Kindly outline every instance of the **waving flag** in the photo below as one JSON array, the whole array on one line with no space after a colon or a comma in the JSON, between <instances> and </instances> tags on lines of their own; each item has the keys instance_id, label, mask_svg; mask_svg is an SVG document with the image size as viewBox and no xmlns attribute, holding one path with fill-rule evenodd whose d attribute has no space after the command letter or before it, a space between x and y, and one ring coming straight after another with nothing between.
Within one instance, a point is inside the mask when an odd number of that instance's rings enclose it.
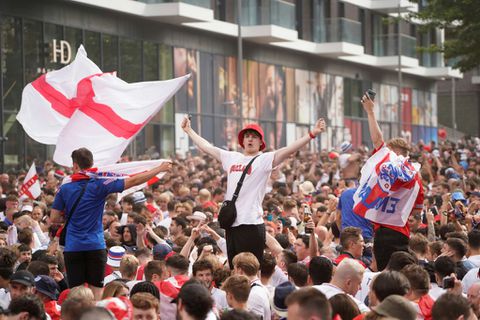
<instances>
[{"instance_id":1,"label":"waving flag","mask_svg":"<svg viewBox=\"0 0 480 320\"><path fill-rule=\"evenodd\" d=\"M64 165L71 165L71 151L85 146L93 152L95 165L102 165L116 163L131 140L151 119L188 79L189 75L166 81L145 82L129 84L111 74L103 74L85 78L79 82L77 92L78 97L76 101L78 108L60 134L57 143L53 159L58 163Z\"/></svg>"},{"instance_id":2,"label":"waving flag","mask_svg":"<svg viewBox=\"0 0 480 320\"><path fill-rule=\"evenodd\" d=\"M72 103L77 93L77 84L84 78L93 74L99 74L102 72L92 61L88 59L84 47L80 46L74 61L69 65L59 70L46 73L25 87L22 94L21 107L16 119L21 123L24 129L29 136L36 141L45 144L56 144L60 133L67 123L75 111L75 107Z\"/></svg>"},{"instance_id":3,"label":"waving flag","mask_svg":"<svg viewBox=\"0 0 480 320\"><path fill-rule=\"evenodd\" d=\"M41 188L40 183L38 179L38 175L36 171L35 164L33 162L27 174L24 179L23 183L19 191L19 198L26 198L35 199L39 197L41 193Z\"/></svg>"},{"instance_id":4,"label":"waving flag","mask_svg":"<svg viewBox=\"0 0 480 320\"><path fill-rule=\"evenodd\" d=\"M412 165L407 158L397 155L386 147L383 147L369 158L363 167L362 166L360 185L354 195L354 206L353 211L357 214L373 222L387 225L404 227L413 208L420 189L420 181L417 173L420 166L417 164Z\"/></svg>"},{"instance_id":5,"label":"waving flag","mask_svg":"<svg viewBox=\"0 0 480 320\"><path fill-rule=\"evenodd\" d=\"M149 170L160 165L167 160L158 160L138 161L119 163L92 168L86 171L81 172L81 175L86 176L86 178L90 178L105 179L106 184L110 179L124 179ZM119 199L127 195L151 185L158 181L166 172L162 172L146 182L123 191L120 195ZM68 183L75 180L75 176L69 176L62 179L62 184Z\"/></svg>"},{"instance_id":6,"label":"waving flag","mask_svg":"<svg viewBox=\"0 0 480 320\"><path fill-rule=\"evenodd\" d=\"M21 109L17 117L29 136L38 142L56 145L54 161L61 165L71 166L71 151L84 146L93 152L95 165L111 164L117 162L128 144L149 121L188 79L189 75L166 81L127 83L110 73L103 73L87 56L85 51L81 45L74 61L69 65L57 71L49 72L25 87L23 94Z\"/></svg>"}]
</instances>

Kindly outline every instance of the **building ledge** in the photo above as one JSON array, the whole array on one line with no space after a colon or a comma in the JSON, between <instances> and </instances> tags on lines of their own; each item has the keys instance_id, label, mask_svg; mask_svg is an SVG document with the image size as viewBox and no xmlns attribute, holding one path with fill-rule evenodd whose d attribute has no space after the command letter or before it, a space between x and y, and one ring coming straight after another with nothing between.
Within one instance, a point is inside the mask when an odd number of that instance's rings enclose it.
<instances>
[{"instance_id":1,"label":"building ledge","mask_svg":"<svg viewBox=\"0 0 480 320\"><path fill-rule=\"evenodd\" d=\"M423 67L421 66L417 68L413 68L402 70L403 72L424 77L440 80L447 78L455 78L459 79L463 78L463 74L457 69L453 69L450 67Z\"/></svg>"},{"instance_id":2,"label":"building ledge","mask_svg":"<svg viewBox=\"0 0 480 320\"><path fill-rule=\"evenodd\" d=\"M259 25L257 26L242 26L242 38L256 42L263 43L268 43L286 41L294 41L298 40L298 32L295 30L289 29L275 25Z\"/></svg>"},{"instance_id":3,"label":"building ledge","mask_svg":"<svg viewBox=\"0 0 480 320\"><path fill-rule=\"evenodd\" d=\"M384 56L382 57L363 54L365 55L351 56L344 56L338 57L341 59L361 64L387 69L398 69L398 56ZM400 62L402 68L418 68L419 64L418 59L405 56L401 56Z\"/></svg>"},{"instance_id":4,"label":"building ledge","mask_svg":"<svg viewBox=\"0 0 480 320\"><path fill-rule=\"evenodd\" d=\"M322 56L333 58L337 58L341 56L356 56L364 54L364 48L363 46L346 42L334 42L330 43L316 43L316 54Z\"/></svg>"},{"instance_id":5,"label":"building ledge","mask_svg":"<svg viewBox=\"0 0 480 320\"><path fill-rule=\"evenodd\" d=\"M199 22L210 21L214 19L214 14L213 10L181 2L147 4L139 1L125 0L70 0L70 1L86 5L123 13L140 16L146 18L172 24L179 24L191 22Z\"/></svg>"},{"instance_id":6,"label":"building ledge","mask_svg":"<svg viewBox=\"0 0 480 320\"><path fill-rule=\"evenodd\" d=\"M418 4L412 2L407 0L339 0L343 2L349 3L354 5L365 9L372 10L388 14L393 13L398 14L399 5L400 3L400 12L418 12Z\"/></svg>"}]
</instances>

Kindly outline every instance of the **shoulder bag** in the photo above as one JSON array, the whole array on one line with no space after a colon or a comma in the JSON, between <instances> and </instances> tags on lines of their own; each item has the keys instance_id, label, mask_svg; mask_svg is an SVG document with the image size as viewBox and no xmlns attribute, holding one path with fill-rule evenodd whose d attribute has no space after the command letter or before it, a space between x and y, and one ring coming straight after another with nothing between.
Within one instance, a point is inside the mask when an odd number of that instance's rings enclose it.
<instances>
[{"instance_id":1,"label":"shoulder bag","mask_svg":"<svg viewBox=\"0 0 480 320\"><path fill-rule=\"evenodd\" d=\"M229 229L233 224L237 216L237 213L235 203L237 199L244 180L253 162L258 156L257 155L250 161L243 171L242 175L239 181L238 181L236 189L231 200L225 200L222 205L219 212L218 219L221 228L225 229Z\"/></svg>"}]
</instances>

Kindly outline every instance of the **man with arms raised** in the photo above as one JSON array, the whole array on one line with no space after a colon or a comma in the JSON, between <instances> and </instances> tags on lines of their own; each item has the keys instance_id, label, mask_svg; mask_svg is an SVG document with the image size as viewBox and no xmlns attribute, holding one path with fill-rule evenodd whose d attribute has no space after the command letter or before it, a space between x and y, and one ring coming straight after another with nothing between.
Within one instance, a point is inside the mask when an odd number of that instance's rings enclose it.
<instances>
[{"instance_id":1,"label":"man with arms raised","mask_svg":"<svg viewBox=\"0 0 480 320\"><path fill-rule=\"evenodd\" d=\"M323 119L317 120L313 129L306 135L297 140L288 146L273 152L260 153L265 149L264 133L260 125L252 124L248 125L239 132L238 137L239 144L243 149L243 153L228 151L215 147L199 135L192 129L189 118L185 117L182 122L181 127L198 148L222 163L223 168L227 173L227 191L224 199L231 199L244 170L247 165L254 157L258 155L252 164L246 176L236 202L237 216L231 228L226 229L227 250L230 268L232 268L232 260L235 255L241 252L251 252L262 262L265 239L265 227L263 219L262 203L266 190L266 186L271 173L272 169L280 164L292 154L307 144L319 134L325 131L325 123Z\"/></svg>"}]
</instances>

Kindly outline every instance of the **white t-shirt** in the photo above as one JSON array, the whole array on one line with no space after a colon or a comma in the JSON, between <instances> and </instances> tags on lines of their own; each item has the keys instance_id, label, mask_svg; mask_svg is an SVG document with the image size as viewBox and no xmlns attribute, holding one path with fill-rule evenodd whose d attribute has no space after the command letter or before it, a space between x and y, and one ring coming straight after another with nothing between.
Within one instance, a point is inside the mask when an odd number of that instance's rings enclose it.
<instances>
[{"instance_id":1,"label":"white t-shirt","mask_svg":"<svg viewBox=\"0 0 480 320\"><path fill-rule=\"evenodd\" d=\"M246 175L238 197L235 204L237 211L237 218L232 226L247 225L256 225L263 224L263 211L262 204L266 190L267 183L272 170L274 155L273 151L265 153L261 153L253 162L250 169L250 173ZM227 189L225 199L231 200L244 169L254 156L246 156L238 152L226 151L219 148L223 168L227 173Z\"/></svg>"},{"instance_id":2,"label":"white t-shirt","mask_svg":"<svg viewBox=\"0 0 480 320\"><path fill-rule=\"evenodd\" d=\"M365 302L366 297L367 297L370 290L370 286L371 282L376 275L380 274L380 272L373 272L366 270L363 275L361 286L360 290L356 294L355 298L362 302Z\"/></svg>"},{"instance_id":3,"label":"white t-shirt","mask_svg":"<svg viewBox=\"0 0 480 320\"><path fill-rule=\"evenodd\" d=\"M271 278L270 279L269 284L274 287L276 287L281 284L288 281L288 276L282 271L280 267L276 266L275 267L274 272Z\"/></svg>"},{"instance_id":4,"label":"white t-shirt","mask_svg":"<svg viewBox=\"0 0 480 320\"><path fill-rule=\"evenodd\" d=\"M108 275L104 278L104 282L103 283L104 287L110 283L111 282L115 280L121 279L122 277L120 271L114 271L109 275Z\"/></svg>"},{"instance_id":5,"label":"white t-shirt","mask_svg":"<svg viewBox=\"0 0 480 320\"><path fill-rule=\"evenodd\" d=\"M2 310L7 310L9 305L11 301L11 297L9 292L3 288L1 288L0 291L0 307L4 309Z\"/></svg>"},{"instance_id":6,"label":"white t-shirt","mask_svg":"<svg viewBox=\"0 0 480 320\"><path fill-rule=\"evenodd\" d=\"M223 290L213 287L211 291L211 295L214 301L215 305L216 308L223 311L228 309L229 308L228 303L226 298L226 294Z\"/></svg>"},{"instance_id":7,"label":"white t-shirt","mask_svg":"<svg viewBox=\"0 0 480 320\"><path fill-rule=\"evenodd\" d=\"M323 293L326 297L328 299L338 294L345 294L345 292L340 288L328 283L324 283L324 284L312 286L316 289ZM359 308L361 313L368 312L371 310L361 301L350 295L349 295Z\"/></svg>"},{"instance_id":8,"label":"white t-shirt","mask_svg":"<svg viewBox=\"0 0 480 320\"><path fill-rule=\"evenodd\" d=\"M438 286L438 284L434 283L431 284L431 289L429 290L429 294L432 298L433 300L437 300L440 296L446 292L446 290Z\"/></svg>"},{"instance_id":9,"label":"white t-shirt","mask_svg":"<svg viewBox=\"0 0 480 320\"><path fill-rule=\"evenodd\" d=\"M343 154L342 154L338 157L339 167L342 169L346 168L348 165L349 164L348 159L350 158L351 154L345 153Z\"/></svg>"},{"instance_id":10,"label":"white t-shirt","mask_svg":"<svg viewBox=\"0 0 480 320\"><path fill-rule=\"evenodd\" d=\"M265 320L271 319L270 301L269 298L268 291L261 283L259 279L254 280L256 281L251 282L251 288L247 302L248 311L252 312L260 316Z\"/></svg>"},{"instance_id":11,"label":"white t-shirt","mask_svg":"<svg viewBox=\"0 0 480 320\"><path fill-rule=\"evenodd\" d=\"M467 260L473 263L476 267L480 267L480 255L472 255L474 256L470 256Z\"/></svg>"},{"instance_id":12,"label":"white t-shirt","mask_svg":"<svg viewBox=\"0 0 480 320\"><path fill-rule=\"evenodd\" d=\"M476 282L480 281L480 278L478 277L479 267L469 270L462 280L463 293L467 293L468 289Z\"/></svg>"}]
</instances>

